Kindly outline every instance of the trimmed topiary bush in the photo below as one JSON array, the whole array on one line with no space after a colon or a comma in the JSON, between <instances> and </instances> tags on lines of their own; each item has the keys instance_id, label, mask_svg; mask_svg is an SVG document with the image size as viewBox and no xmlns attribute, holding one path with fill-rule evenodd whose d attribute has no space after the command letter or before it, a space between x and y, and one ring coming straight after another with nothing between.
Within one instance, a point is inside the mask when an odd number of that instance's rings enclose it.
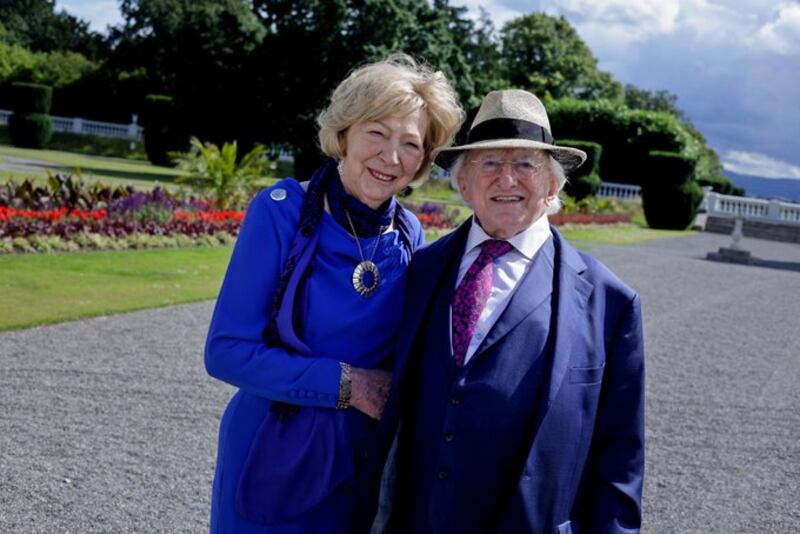
<instances>
[{"instance_id":1,"label":"trimmed topiary bush","mask_svg":"<svg viewBox=\"0 0 800 534\"><path fill-rule=\"evenodd\" d=\"M8 128L10 139L15 146L27 148L43 148L48 142L52 136L52 122L48 114L52 101L52 88L44 85L21 83L12 84L12 108L14 112L9 119Z\"/></svg>"},{"instance_id":2,"label":"trimmed topiary bush","mask_svg":"<svg viewBox=\"0 0 800 534\"><path fill-rule=\"evenodd\" d=\"M52 87L45 85L29 83L13 83L11 89L12 111L21 113L44 114L49 114L52 103Z\"/></svg>"},{"instance_id":3,"label":"trimmed topiary bush","mask_svg":"<svg viewBox=\"0 0 800 534\"><path fill-rule=\"evenodd\" d=\"M13 144L18 147L39 149L44 147L48 143L52 136L52 122L49 115L43 114L24 114L16 112L9 117L8 127L10 136Z\"/></svg>"},{"instance_id":4,"label":"trimmed topiary bush","mask_svg":"<svg viewBox=\"0 0 800 534\"><path fill-rule=\"evenodd\" d=\"M709 177L723 176L717 156L698 132L669 113L629 109L623 105L604 100L592 101L582 101L570 99L561 99L548 103L547 108L554 134L560 138L567 138L598 142L602 145L598 174L606 181L643 185L652 176L648 154L652 151L664 151L681 153L697 161L694 173L697 180L703 180Z\"/></svg>"},{"instance_id":5,"label":"trimmed topiary bush","mask_svg":"<svg viewBox=\"0 0 800 534\"><path fill-rule=\"evenodd\" d=\"M650 228L683 230L693 222L703 195L702 190L694 178L695 160L677 153L654 151L649 154L649 167L651 175L642 185L642 198L645 217Z\"/></svg>"},{"instance_id":6,"label":"trimmed topiary bush","mask_svg":"<svg viewBox=\"0 0 800 534\"><path fill-rule=\"evenodd\" d=\"M565 193L578 200L596 195L600 188L602 180L598 174L593 173L587 175L570 177L564 188Z\"/></svg>"},{"instance_id":7,"label":"trimmed topiary bush","mask_svg":"<svg viewBox=\"0 0 800 534\"><path fill-rule=\"evenodd\" d=\"M600 159L602 154L602 146L594 142L575 140L560 140L559 144L580 149L587 153L587 160L577 169L572 172L564 189L565 193L577 200L596 195L600 187L601 179L598 172Z\"/></svg>"},{"instance_id":8,"label":"trimmed topiary bush","mask_svg":"<svg viewBox=\"0 0 800 534\"><path fill-rule=\"evenodd\" d=\"M188 150L189 144L189 136L180 131L176 117L172 98L165 95L148 94L145 98L145 104L142 119L144 130L144 143L145 151L150 162L156 165L167 166L174 166L169 152L182 152Z\"/></svg>"}]
</instances>

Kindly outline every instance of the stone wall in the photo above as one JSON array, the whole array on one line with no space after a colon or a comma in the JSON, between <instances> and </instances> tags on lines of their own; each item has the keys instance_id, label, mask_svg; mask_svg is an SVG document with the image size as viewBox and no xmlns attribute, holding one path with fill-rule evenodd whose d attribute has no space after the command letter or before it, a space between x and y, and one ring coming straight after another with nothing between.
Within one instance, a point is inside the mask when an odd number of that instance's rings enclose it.
<instances>
[{"instance_id":1,"label":"stone wall","mask_svg":"<svg viewBox=\"0 0 800 534\"><path fill-rule=\"evenodd\" d=\"M743 236L747 237L800 244L800 225L794 225L762 222L744 219L742 227ZM704 231L713 233L728 234L732 233L735 219L727 217L708 216L705 222Z\"/></svg>"}]
</instances>

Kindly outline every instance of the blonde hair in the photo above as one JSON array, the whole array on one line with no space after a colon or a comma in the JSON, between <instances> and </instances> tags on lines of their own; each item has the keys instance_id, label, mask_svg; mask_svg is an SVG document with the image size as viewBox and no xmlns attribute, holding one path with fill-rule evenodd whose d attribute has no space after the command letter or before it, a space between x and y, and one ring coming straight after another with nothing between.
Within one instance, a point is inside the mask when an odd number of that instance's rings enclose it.
<instances>
[{"instance_id":1,"label":"blonde hair","mask_svg":"<svg viewBox=\"0 0 800 534\"><path fill-rule=\"evenodd\" d=\"M420 109L424 110L430 120L424 139L424 160L411 186L421 185L427 178L433 160L432 152L450 144L463 121L464 113L455 91L442 72L436 72L405 54L392 54L384 60L362 66L354 70L338 86L332 94L329 105L318 117L320 148L329 157L340 158L345 156L345 137L347 129L357 123L373 121L390 116L404 116Z\"/></svg>"}]
</instances>

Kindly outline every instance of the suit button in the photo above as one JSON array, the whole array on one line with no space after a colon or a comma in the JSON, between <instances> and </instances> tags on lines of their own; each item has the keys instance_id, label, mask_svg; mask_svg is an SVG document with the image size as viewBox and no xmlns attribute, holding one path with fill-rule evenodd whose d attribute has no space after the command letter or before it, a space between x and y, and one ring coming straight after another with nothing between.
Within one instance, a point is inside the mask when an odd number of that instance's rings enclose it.
<instances>
[{"instance_id":1,"label":"suit button","mask_svg":"<svg viewBox=\"0 0 800 534\"><path fill-rule=\"evenodd\" d=\"M450 401L451 404L454 405L458 405L461 403L461 399L457 396L453 395L455 396L451 396Z\"/></svg>"},{"instance_id":2,"label":"suit button","mask_svg":"<svg viewBox=\"0 0 800 534\"><path fill-rule=\"evenodd\" d=\"M448 443L453 441L455 436L451 433L448 433L444 435L444 438L445 442L449 442Z\"/></svg>"},{"instance_id":3,"label":"suit button","mask_svg":"<svg viewBox=\"0 0 800 534\"><path fill-rule=\"evenodd\" d=\"M444 480L448 478L448 473L445 471L439 471L437 474L437 478L440 480Z\"/></svg>"}]
</instances>

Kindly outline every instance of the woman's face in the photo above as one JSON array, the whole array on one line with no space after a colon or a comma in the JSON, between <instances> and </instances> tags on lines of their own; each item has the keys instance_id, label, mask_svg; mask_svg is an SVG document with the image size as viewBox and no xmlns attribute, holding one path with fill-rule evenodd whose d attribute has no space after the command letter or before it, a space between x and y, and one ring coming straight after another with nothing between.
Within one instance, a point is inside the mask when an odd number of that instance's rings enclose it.
<instances>
[{"instance_id":1,"label":"woman's face","mask_svg":"<svg viewBox=\"0 0 800 534\"><path fill-rule=\"evenodd\" d=\"M345 156L343 160L342 182L346 191L373 209L378 207L389 198L402 190L412 181L422 165L425 156L424 141L428 125L428 118L426 112L420 109L404 116L391 116L367 122L357 123L348 128L346 135Z\"/></svg>"}]
</instances>

